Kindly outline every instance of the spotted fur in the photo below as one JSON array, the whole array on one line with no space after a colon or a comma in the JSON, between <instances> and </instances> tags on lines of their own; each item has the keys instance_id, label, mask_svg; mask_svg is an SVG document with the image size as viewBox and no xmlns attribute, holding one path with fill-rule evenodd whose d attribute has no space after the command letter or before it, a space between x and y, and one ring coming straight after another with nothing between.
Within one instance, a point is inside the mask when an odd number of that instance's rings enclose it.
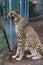
<instances>
[{"instance_id":1,"label":"spotted fur","mask_svg":"<svg viewBox=\"0 0 43 65\"><path fill-rule=\"evenodd\" d=\"M17 50L16 55L12 56L13 58L17 58L15 59L20 61L23 57L24 55L24 49L23 51L24 47L26 47L30 48L31 54L32 55L26 55L27 58L31 58L30 57L35 60L38 59L42 58L43 56L43 46L40 40L38 35L34 29L26 22L28 21L24 19L26 18L21 17L16 11L10 11L12 12L8 12L10 13L8 14L10 18L14 21L15 25L15 32L16 30L18 44L17 45ZM19 56L18 58L16 57Z\"/></svg>"}]
</instances>

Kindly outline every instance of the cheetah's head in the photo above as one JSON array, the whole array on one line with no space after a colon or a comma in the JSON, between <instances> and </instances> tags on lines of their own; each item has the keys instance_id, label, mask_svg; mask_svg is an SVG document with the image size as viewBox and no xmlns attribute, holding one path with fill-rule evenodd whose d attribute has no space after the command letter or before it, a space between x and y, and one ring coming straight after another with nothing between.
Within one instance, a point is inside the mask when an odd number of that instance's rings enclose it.
<instances>
[{"instance_id":1,"label":"cheetah's head","mask_svg":"<svg viewBox=\"0 0 43 65\"><path fill-rule=\"evenodd\" d=\"M8 17L12 19L10 20L15 20L13 21L17 22L19 18L18 16L19 12L17 11L11 11L8 13Z\"/></svg>"}]
</instances>

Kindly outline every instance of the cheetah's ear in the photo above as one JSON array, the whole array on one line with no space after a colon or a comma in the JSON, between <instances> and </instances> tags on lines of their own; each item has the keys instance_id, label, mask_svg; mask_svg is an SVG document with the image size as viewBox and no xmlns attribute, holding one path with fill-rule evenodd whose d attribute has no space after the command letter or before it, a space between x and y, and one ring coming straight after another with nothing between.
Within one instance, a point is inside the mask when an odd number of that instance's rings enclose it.
<instances>
[{"instance_id":1,"label":"cheetah's ear","mask_svg":"<svg viewBox=\"0 0 43 65\"><path fill-rule=\"evenodd\" d=\"M18 15L20 13L17 9L16 12Z\"/></svg>"}]
</instances>

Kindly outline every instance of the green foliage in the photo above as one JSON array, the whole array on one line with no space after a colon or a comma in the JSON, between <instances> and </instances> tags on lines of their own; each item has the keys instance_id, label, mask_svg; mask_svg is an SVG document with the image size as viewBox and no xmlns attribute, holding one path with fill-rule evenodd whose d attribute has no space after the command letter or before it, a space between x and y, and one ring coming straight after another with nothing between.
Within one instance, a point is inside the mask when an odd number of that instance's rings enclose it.
<instances>
[{"instance_id":1,"label":"green foliage","mask_svg":"<svg viewBox=\"0 0 43 65\"><path fill-rule=\"evenodd\" d=\"M8 1L10 0L0 0L0 12L3 17L5 16L6 17L8 5Z\"/></svg>"},{"instance_id":2,"label":"green foliage","mask_svg":"<svg viewBox=\"0 0 43 65\"><path fill-rule=\"evenodd\" d=\"M0 4L0 13L3 18L3 8Z\"/></svg>"},{"instance_id":3,"label":"green foliage","mask_svg":"<svg viewBox=\"0 0 43 65\"><path fill-rule=\"evenodd\" d=\"M7 47L6 41L4 37L4 35L0 40L0 50L5 49L3 48Z\"/></svg>"}]
</instances>

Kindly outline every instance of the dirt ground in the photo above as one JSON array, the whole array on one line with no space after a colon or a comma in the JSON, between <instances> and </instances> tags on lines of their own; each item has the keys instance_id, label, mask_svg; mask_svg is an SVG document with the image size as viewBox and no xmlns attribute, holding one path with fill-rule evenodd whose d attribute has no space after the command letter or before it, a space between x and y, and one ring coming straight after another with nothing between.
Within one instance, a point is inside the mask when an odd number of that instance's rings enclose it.
<instances>
[{"instance_id":1,"label":"dirt ground","mask_svg":"<svg viewBox=\"0 0 43 65\"><path fill-rule=\"evenodd\" d=\"M11 60L9 61L4 60L3 63L2 61L0 65L43 65L43 59L34 61L29 59L25 59L27 58L23 59L22 61L18 61L20 62L13 60L12 62Z\"/></svg>"}]
</instances>

